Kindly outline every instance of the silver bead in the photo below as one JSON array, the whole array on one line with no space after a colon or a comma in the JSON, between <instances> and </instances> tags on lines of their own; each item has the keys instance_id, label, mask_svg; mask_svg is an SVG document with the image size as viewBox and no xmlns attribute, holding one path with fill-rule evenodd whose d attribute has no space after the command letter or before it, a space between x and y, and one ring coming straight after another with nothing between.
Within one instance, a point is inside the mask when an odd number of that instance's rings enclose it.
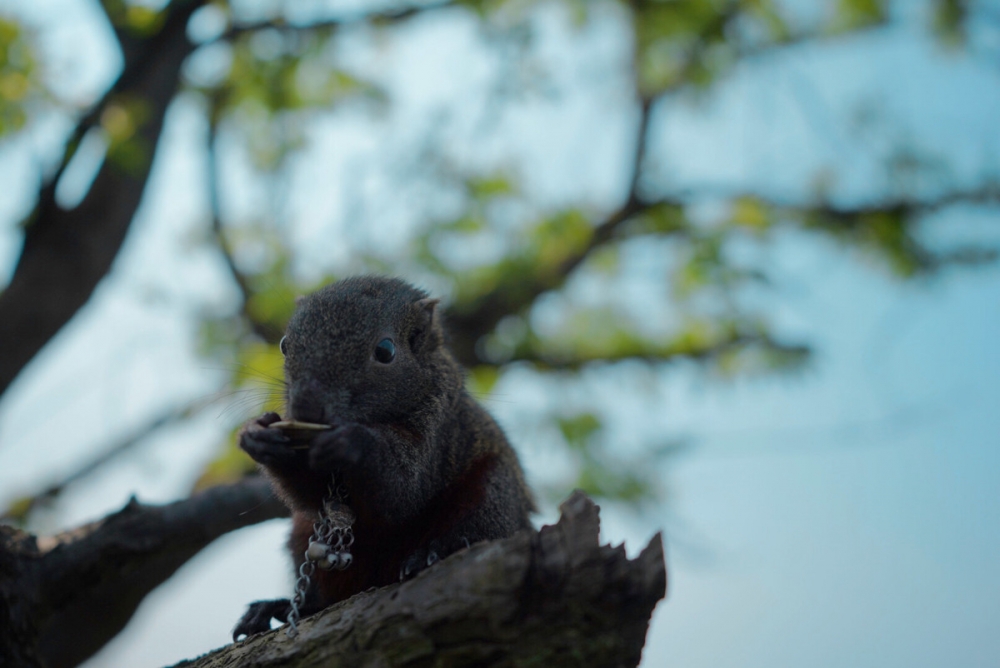
<instances>
[{"instance_id":1,"label":"silver bead","mask_svg":"<svg viewBox=\"0 0 1000 668\"><path fill-rule=\"evenodd\" d=\"M311 541L306 552L306 559L310 561L320 562L325 559L326 559L330 552L330 546L325 543L316 541Z\"/></svg>"},{"instance_id":2,"label":"silver bead","mask_svg":"<svg viewBox=\"0 0 1000 668\"><path fill-rule=\"evenodd\" d=\"M338 555L338 562L336 568L339 570L344 570L351 565L353 559L352 555L348 552L339 552Z\"/></svg>"},{"instance_id":3,"label":"silver bead","mask_svg":"<svg viewBox=\"0 0 1000 668\"><path fill-rule=\"evenodd\" d=\"M322 559L317 564L320 569L328 571L336 567L338 562L338 553L331 551Z\"/></svg>"}]
</instances>

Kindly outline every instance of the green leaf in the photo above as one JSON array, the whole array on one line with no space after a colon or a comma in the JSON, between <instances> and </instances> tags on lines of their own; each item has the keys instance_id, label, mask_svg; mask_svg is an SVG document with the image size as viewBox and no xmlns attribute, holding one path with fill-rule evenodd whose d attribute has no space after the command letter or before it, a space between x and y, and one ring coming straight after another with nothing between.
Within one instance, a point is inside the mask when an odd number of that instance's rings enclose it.
<instances>
[{"instance_id":1,"label":"green leaf","mask_svg":"<svg viewBox=\"0 0 1000 668\"><path fill-rule=\"evenodd\" d=\"M837 6L833 22L832 29L837 32L845 32L867 27L885 22L888 17L888 11L886 5L886 0L838 0Z\"/></svg>"},{"instance_id":2,"label":"green leaf","mask_svg":"<svg viewBox=\"0 0 1000 668\"><path fill-rule=\"evenodd\" d=\"M463 216L451 222L442 224L436 229L462 233L474 233L479 232L487 227L487 222L482 218L475 216Z\"/></svg>"},{"instance_id":3,"label":"green leaf","mask_svg":"<svg viewBox=\"0 0 1000 668\"><path fill-rule=\"evenodd\" d=\"M572 486L581 490L594 497L601 497L636 504L645 500L650 500L655 496L653 483L650 475L641 473L639 469L631 470L627 468L611 468L601 463L594 461L588 461L582 467L576 480Z\"/></svg>"},{"instance_id":4,"label":"green leaf","mask_svg":"<svg viewBox=\"0 0 1000 668\"><path fill-rule=\"evenodd\" d=\"M497 173L486 177L476 177L472 178L467 181L467 187L470 194L474 199L479 201L488 200L503 196L513 195L516 191L515 185L509 177L501 173Z\"/></svg>"},{"instance_id":5,"label":"green leaf","mask_svg":"<svg viewBox=\"0 0 1000 668\"><path fill-rule=\"evenodd\" d=\"M586 448L590 439L601 429L601 422L595 414L587 412L573 416L557 418L557 424L568 445L575 450L581 450Z\"/></svg>"},{"instance_id":6,"label":"green leaf","mask_svg":"<svg viewBox=\"0 0 1000 668\"><path fill-rule=\"evenodd\" d=\"M124 19L124 24L132 34L143 37L147 37L158 33L166 20L166 12L156 10L140 5L131 4L126 8Z\"/></svg>"},{"instance_id":7,"label":"green leaf","mask_svg":"<svg viewBox=\"0 0 1000 668\"><path fill-rule=\"evenodd\" d=\"M772 218L769 209L760 199L746 196L737 198L732 204L731 223L739 227L747 228L758 234L765 232L772 225Z\"/></svg>"},{"instance_id":8,"label":"green leaf","mask_svg":"<svg viewBox=\"0 0 1000 668\"><path fill-rule=\"evenodd\" d=\"M140 128L148 122L152 113L151 106L147 100L133 96L118 96L105 107L100 117L101 128L108 143L107 160L127 173L136 173L142 171L153 158L153 148L146 139L138 134Z\"/></svg>"},{"instance_id":9,"label":"green leaf","mask_svg":"<svg viewBox=\"0 0 1000 668\"><path fill-rule=\"evenodd\" d=\"M478 365L469 371L468 376L468 384L470 393L479 398L486 398L492 391L499 379L501 374L499 366L487 365Z\"/></svg>"},{"instance_id":10,"label":"green leaf","mask_svg":"<svg viewBox=\"0 0 1000 668\"><path fill-rule=\"evenodd\" d=\"M633 219L626 227L628 236L643 234L660 234L664 235L673 234L687 229L689 224L686 218L684 207L673 203L660 203L651 207Z\"/></svg>"},{"instance_id":11,"label":"green leaf","mask_svg":"<svg viewBox=\"0 0 1000 668\"><path fill-rule=\"evenodd\" d=\"M0 17L0 137L22 129L29 118L28 110L34 99L45 93L38 79L36 60L36 48L31 35L27 33L17 23Z\"/></svg>"},{"instance_id":12,"label":"green leaf","mask_svg":"<svg viewBox=\"0 0 1000 668\"><path fill-rule=\"evenodd\" d=\"M617 273L620 266L620 249L616 246L604 246L591 253L588 259L588 266L592 269L606 277L610 277Z\"/></svg>"},{"instance_id":13,"label":"green leaf","mask_svg":"<svg viewBox=\"0 0 1000 668\"><path fill-rule=\"evenodd\" d=\"M778 10L773 0L749 0L745 4L750 15L757 19L759 23L765 26L771 39L778 43L786 41L791 37L791 30L788 23Z\"/></svg>"},{"instance_id":14,"label":"green leaf","mask_svg":"<svg viewBox=\"0 0 1000 668\"><path fill-rule=\"evenodd\" d=\"M969 9L967 0L936 0L933 26L941 42L947 46L954 48L962 46L966 40L966 21Z\"/></svg>"},{"instance_id":15,"label":"green leaf","mask_svg":"<svg viewBox=\"0 0 1000 668\"><path fill-rule=\"evenodd\" d=\"M296 286L285 281L269 280L265 281L255 277L254 283L264 283L265 287L261 289L255 289L246 306L246 310L256 322L273 324L277 329L282 329L292 315L295 305L295 298L301 293Z\"/></svg>"},{"instance_id":16,"label":"green leaf","mask_svg":"<svg viewBox=\"0 0 1000 668\"><path fill-rule=\"evenodd\" d=\"M264 172L274 171L289 156L303 147L307 139L306 127L311 116L352 100L363 100L380 104L387 100L385 92L374 83L332 63L325 47L334 34L328 30L302 28L291 34L275 29L257 31L240 37L232 45L230 71L220 91L221 112L228 122L243 134L257 168Z\"/></svg>"},{"instance_id":17,"label":"green leaf","mask_svg":"<svg viewBox=\"0 0 1000 668\"><path fill-rule=\"evenodd\" d=\"M24 496L12 500L2 515L3 519L8 520L19 526L23 526L27 521L30 514L35 505L35 498L31 496Z\"/></svg>"}]
</instances>

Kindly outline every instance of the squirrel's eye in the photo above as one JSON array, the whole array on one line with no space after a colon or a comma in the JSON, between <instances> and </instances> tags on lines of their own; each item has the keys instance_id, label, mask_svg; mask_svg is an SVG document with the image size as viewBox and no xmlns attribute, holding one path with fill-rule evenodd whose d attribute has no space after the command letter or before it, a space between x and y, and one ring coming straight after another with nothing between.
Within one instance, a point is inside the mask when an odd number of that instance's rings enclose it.
<instances>
[{"instance_id":1,"label":"squirrel's eye","mask_svg":"<svg viewBox=\"0 0 1000 668\"><path fill-rule=\"evenodd\" d=\"M374 356L377 361L383 364L388 364L394 360L396 352L395 346L391 339L385 338L378 343L375 348Z\"/></svg>"},{"instance_id":2,"label":"squirrel's eye","mask_svg":"<svg viewBox=\"0 0 1000 668\"><path fill-rule=\"evenodd\" d=\"M279 350L283 356L287 356L287 336L283 336L279 342Z\"/></svg>"}]
</instances>

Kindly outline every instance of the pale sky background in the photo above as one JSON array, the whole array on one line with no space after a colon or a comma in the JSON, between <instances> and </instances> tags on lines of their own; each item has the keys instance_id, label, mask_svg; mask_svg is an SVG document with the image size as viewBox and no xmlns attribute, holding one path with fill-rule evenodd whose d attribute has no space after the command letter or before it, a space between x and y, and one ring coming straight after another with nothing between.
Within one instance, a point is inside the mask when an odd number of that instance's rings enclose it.
<instances>
[{"instance_id":1,"label":"pale sky background","mask_svg":"<svg viewBox=\"0 0 1000 668\"><path fill-rule=\"evenodd\" d=\"M634 400L636 377L626 369L585 377L583 387L606 404L611 428L625 450L656 438L686 437L691 447L661 470L668 501L641 513L605 506L603 536L635 554L658 529L666 532L670 591L653 616L643 666L985 667L1000 664L1000 494L1000 269L950 270L931 280L903 284L834 245L789 235L765 252L777 278L774 292L753 297L771 305L782 331L815 342L818 354L806 370L791 376L720 381L683 364L667 368ZM972 37L982 57L946 56L918 33L915 3L900 2L905 25L888 35L857 38L835 46L799 48L743 67L702 104L678 103L657 120L657 173L673 184L757 185L788 198L804 194L813 172L828 164L838 169L837 194L847 200L882 191L885 181L877 162L890 148L883 139L911 139L952 161L956 183L1000 167L1000 26L977 28ZM191 355L196 308L226 308L234 294L219 259L192 242L205 217L200 120L188 100L173 107L153 181L123 253L91 302L28 370L0 405L0 500L37 487L174 403L212 392L224 372ZM369 154L417 140L431 109L466 95L482 101L491 62L479 54L470 21L454 19L415 22L396 46L370 63L391 85L397 106L384 126L353 110L320 127L301 165L306 184L294 194L288 231L303 247L304 264L335 256L346 210L389 190ZM503 118L495 140L467 149L501 157L516 138L534 196L549 202L568 201L584 191L595 208L615 206L633 117L613 93L613 61L624 51L611 16L579 35L565 30L552 12L542 22L549 60L567 67L566 84L586 82L554 101L534 101ZM127 630L86 666L162 666L228 643L229 630L250 600L288 595L292 581L283 549L285 522L275 521L221 538L146 600ZM42 532L68 527L118 509L133 492L151 504L182 497L229 423L211 410L190 426L166 431L101 474L72 489L33 528ZM41 0L31 5L6 0L0 9L35 20L54 63L55 84L76 100L94 96L112 80L119 66L95 7L83 0ZM30 202L32 164L57 146L66 123L43 118L29 137L0 144L0 275L8 276L18 249L15 220ZM562 398L528 372L511 372L487 404L517 442L532 480L546 480L558 467L531 419ZM929 231L944 242L960 238L1000 240L996 213L964 208L943 213ZM640 304L663 250L650 243L628 248L623 299ZM866 101L885 103L879 132L854 131L851 114ZM255 203L243 176L226 183L234 216ZM454 123L471 133L482 114L474 101ZM386 202L383 229L400 224L399 203ZM569 289L585 300L594 286L578 280ZM463 129L441 138L460 153Z\"/></svg>"}]
</instances>

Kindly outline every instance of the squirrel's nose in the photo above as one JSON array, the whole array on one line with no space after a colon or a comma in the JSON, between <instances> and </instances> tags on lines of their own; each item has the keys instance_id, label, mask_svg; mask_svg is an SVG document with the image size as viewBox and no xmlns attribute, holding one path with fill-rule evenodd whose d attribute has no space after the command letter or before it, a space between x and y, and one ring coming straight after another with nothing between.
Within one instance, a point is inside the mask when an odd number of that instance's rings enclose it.
<instances>
[{"instance_id":1,"label":"squirrel's nose","mask_svg":"<svg viewBox=\"0 0 1000 668\"><path fill-rule=\"evenodd\" d=\"M324 423L324 416L323 405L320 399L321 393L309 383L296 387L289 388L289 417L293 420L316 423Z\"/></svg>"}]
</instances>

